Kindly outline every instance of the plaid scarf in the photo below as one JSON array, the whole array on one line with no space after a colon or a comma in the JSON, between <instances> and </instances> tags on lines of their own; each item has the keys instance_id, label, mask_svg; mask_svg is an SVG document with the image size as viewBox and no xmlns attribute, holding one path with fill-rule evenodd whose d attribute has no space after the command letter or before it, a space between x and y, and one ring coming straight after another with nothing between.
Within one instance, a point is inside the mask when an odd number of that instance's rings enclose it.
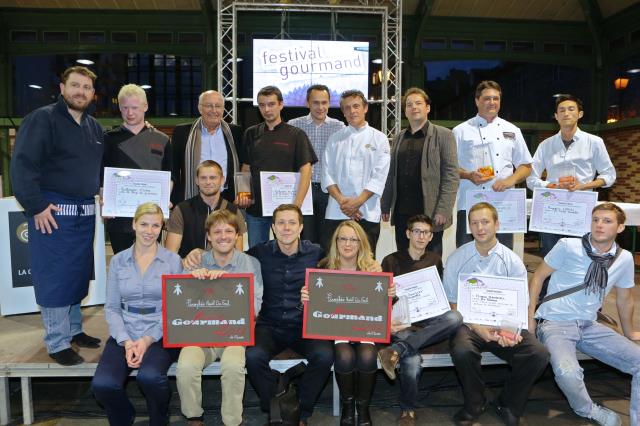
<instances>
[{"instance_id":1,"label":"plaid scarf","mask_svg":"<svg viewBox=\"0 0 640 426\"><path fill-rule=\"evenodd\" d=\"M587 255L592 261L585 276L584 282L586 285L585 292L587 295L592 293L596 294L599 293L600 299L602 301L608 281L608 269L615 260L616 256L609 253L601 254L597 254L593 252L590 241L590 232L582 236L582 245Z\"/></svg>"}]
</instances>

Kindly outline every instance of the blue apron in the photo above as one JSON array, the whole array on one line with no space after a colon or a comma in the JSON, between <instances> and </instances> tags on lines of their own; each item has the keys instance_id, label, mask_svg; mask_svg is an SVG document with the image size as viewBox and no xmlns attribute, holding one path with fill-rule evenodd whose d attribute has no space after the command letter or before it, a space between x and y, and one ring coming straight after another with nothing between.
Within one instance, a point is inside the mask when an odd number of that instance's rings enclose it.
<instances>
[{"instance_id":1,"label":"blue apron","mask_svg":"<svg viewBox=\"0 0 640 426\"><path fill-rule=\"evenodd\" d=\"M46 307L59 307L72 305L80 302L88 293L88 286L93 274L93 245L95 229L95 208L94 199L78 199L43 190L43 195L50 203L58 206L62 211L52 212L58 228L49 234L36 230L34 217L28 219L28 244L35 295L37 304Z\"/></svg>"}]
</instances>

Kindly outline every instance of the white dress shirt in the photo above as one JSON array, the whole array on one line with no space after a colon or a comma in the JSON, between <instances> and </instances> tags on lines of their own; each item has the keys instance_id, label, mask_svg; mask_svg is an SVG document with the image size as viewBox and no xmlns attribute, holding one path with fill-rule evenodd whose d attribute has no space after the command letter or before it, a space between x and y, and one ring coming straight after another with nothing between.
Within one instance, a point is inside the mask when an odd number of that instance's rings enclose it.
<instances>
[{"instance_id":1,"label":"white dress shirt","mask_svg":"<svg viewBox=\"0 0 640 426\"><path fill-rule=\"evenodd\" d=\"M560 132L544 140L538 147L534 155L531 175L527 179L527 186L532 190L536 187L545 187L550 183L557 183L560 177L565 174L568 166L573 166L578 183L587 183L593 181L596 177L603 179L605 183L604 187L611 187L616 179L616 171L612 163L602 138L582 131L578 128L568 149L564 145ZM541 175L546 168L547 175L546 180L542 179Z\"/></svg>"},{"instance_id":2,"label":"white dress shirt","mask_svg":"<svg viewBox=\"0 0 640 426\"><path fill-rule=\"evenodd\" d=\"M490 190L496 179L504 179L514 174L514 169L521 165L532 164L532 158L519 128L498 116L490 123L480 116L476 116L454 127L453 132L456 139L459 167L469 171L476 171L478 167L487 164L478 164L474 156L474 147L479 147L483 145L488 145L495 177L485 183L478 185L467 179L460 179L460 183L457 200L457 210L467 210L466 201L466 192L472 190Z\"/></svg>"},{"instance_id":3,"label":"white dress shirt","mask_svg":"<svg viewBox=\"0 0 640 426\"><path fill-rule=\"evenodd\" d=\"M380 199L383 193L390 164L390 147L387 137L381 132L366 124L359 129L349 126L331 135L322 158L322 167L323 171L321 183L323 191L327 192L327 188L332 185L337 185L343 195L347 197L357 197L366 189L374 194L359 208L363 219L370 222L379 222L381 214ZM341 212L338 202L330 196L325 216L327 219L340 220L349 219Z\"/></svg>"},{"instance_id":4,"label":"white dress shirt","mask_svg":"<svg viewBox=\"0 0 640 426\"><path fill-rule=\"evenodd\" d=\"M478 251L474 240L456 249L447 259L443 275L443 286L448 299L450 303L457 303L458 295L458 280L459 274L473 274L492 275L505 277L522 278L527 278L527 273L526 268L522 260L512 251L498 241L494 247L490 249L486 257L481 255Z\"/></svg>"}]
</instances>

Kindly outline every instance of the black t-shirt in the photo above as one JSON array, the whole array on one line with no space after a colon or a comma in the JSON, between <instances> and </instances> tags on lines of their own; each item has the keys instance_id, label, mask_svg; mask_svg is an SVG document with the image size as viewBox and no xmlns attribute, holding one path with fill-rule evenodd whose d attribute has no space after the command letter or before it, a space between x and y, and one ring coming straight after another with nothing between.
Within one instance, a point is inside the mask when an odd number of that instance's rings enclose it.
<instances>
[{"instance_id":1,"label":"black t-shirt","mask_svg":"<svg viewBox=\"0 0 640 426\"><path fill-rule=\"evenodd\" d=\"M260 177L260 172L298 172L301 167L308 163L313 164L319 161L307 136L302 130L283 122L270 131L264 122L247 129L244 136L244 146L246 147L248 163L251 169L254 204L247 209L248 213L254 216L262 216Z\"/></svg>"},{"instance_id":2,"label":"black t-shirt","mask_svg":"<svg viewBox=\"0 0 640 426\"><path fill-rule=\"evenodd\" d=\"M400 214L407 215L412 215L423 212L423 201L421 177L421 163L425 138L429 121L423 128L412 134L411 129L407 129L401 141L397 156L397 196L394 211Z\"/></svg>"}]
</instances>

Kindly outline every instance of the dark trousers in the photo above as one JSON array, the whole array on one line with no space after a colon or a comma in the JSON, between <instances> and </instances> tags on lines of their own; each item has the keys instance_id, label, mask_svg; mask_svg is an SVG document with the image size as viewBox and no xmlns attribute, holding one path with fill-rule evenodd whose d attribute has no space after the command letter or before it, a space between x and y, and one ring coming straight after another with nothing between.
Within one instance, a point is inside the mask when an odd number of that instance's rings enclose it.
<instances>
[{"instance_id":1,"label":"dark trousers","mask_svg":"<svg viewBox=\"0 0 640 426\"><path fill-rule=\"evenodd\" d=\"M362 227L365 232L373 254L375 256L377 243L380 232L380 223L369 222L365 220L361 220L357 223ZM328 253L333 234L339 225L344 220L335 220L325 219L325 231L323 248Z\"/></svg>"},{"instance_id":2,"label":"dark trousers","mask_svg":"<svg viewBox=\"0 0 640 426\"><path fill-rule=\"evenodd\" d=\"M467 234L466 230L467 220L467 214L466 210L459 210L457 213L456 243L456 248L457 248L473 240L472 234ZM496 234L498 241L509 249L513 250L513 234Z\"/></svg>"},{"instance_id":3,"label":"dark trousers","mask_svg":"<svg viewBox=\"0 0 640 426\"><path fill-rule=\"evenodd\" d=\"M109 231L108 233L114 255L127 249L132 246L135 240L135 233L121 232L115 232Z\"/></svg>"},{"instance_id":4,"label":"dark trousers","mask_svg":"<svg viewBox=\"0 0 640 426\"><path fill-rule=\"evenodd\" d=\"M452 310L438 316L421 321L406 329L392 334L391 339L392 343L391 347L400 355L399 379L401 388L400 397L400 406L402 410L415 410L418 405L418 387L422 368L420 350L448 338L455 333L462 323L462 317L458 311Z\"/></svg>"},{"instance_id":5,"label":"dark trousers","mask_svg":"<svg viewBox=\"0 0 640 426\"><path fill-rule=\"evenodd\" d=\"M451 356L462 386L465 410L472 415L476 415L480 413L485 403L484 391L485 387L481 370L481 352L488 351L506 361L512 368L497 402L501 405L509 408L515 416L523 416L528 397L533 384L544 371L549 361L549 354L546 348L532 335L525 330L522 331L523 340L518 344L512 347L502 347L496 342L487 342L466 326L461 326L450 341Z\"/></svg>"},{"instance_id":6,"label":"dark trousers","mask_svg":"<svg viewBox=\"0 0 640 426\"><path fill-rule=\"evenodd\" d=\"M259 396L262 410L268 412L270 400L274 395L277 383L276 378L269 365L269 361L285 349L290 348L306 358L308 363L305 373L300 379L298 387L302 421L311 417L315 403L326 383L334 359L333 342L326 340L302 339L302 327L288 327L280 325L273 325L258 321L255 327L255 345L246 349L246 368L249 379Z\"/></svg>"},{"instance_id":7,"label":"dark trousers","mask_svg":"<svg viewBox=\"0 0 640 426\"><path fill-rule=\"evenodd\" d=\"M135 410L126 394L125 383L132 369L127 366L124 347L118 345L111 336L106 343L91 385L92 390L97 400L104 408L111 425L131 425L135 418ZM136 380L146 399L150 425L166 426L168 419L169 400L172 395L167 376L167 372L175 358L176 351L163 348L161 341L152 344L145 353L137 374Z\"/></svg>"},{"instance_id":8,"label":"dark trousers","mask_svg":"<svg viewBox=\"0 0 640 426\"><path fill-rule=\"evenodd\" d=\"M408 219L415 215L394 214L395 239L397 248L398 251L407 250L409 246L409 240L406 234ZM433 237L427 248L428 251L432 251L442 255L443 245L442 247L443 230L438 232L433 232Z\"/></svg>"},{"instance_id":9,"label":"dark trousers","mask_svg":"<svg viewBox=\"0 0 640 426\"><path fill-rule=\"evenodd\" d=\"M320 183L312 182L311 185L313 200L313 215L308 216L304 216L304 227L302 233L302 239L308 240L314 243L321 244L323 243L323 233L326 210L328 202L329 195L321 190Z\"/></svg>"},{"instance_id":10,"label":"dark trousers","mask_svg":"<svg viewBox=\"0 0 640 426\"><path fill-rule=\"evenodd\" d=\"M539 234L541 249L541 256L544 258L561 238L566 238L566 235L554 234L540 232Z\"/></svg>"}]
</instances>

